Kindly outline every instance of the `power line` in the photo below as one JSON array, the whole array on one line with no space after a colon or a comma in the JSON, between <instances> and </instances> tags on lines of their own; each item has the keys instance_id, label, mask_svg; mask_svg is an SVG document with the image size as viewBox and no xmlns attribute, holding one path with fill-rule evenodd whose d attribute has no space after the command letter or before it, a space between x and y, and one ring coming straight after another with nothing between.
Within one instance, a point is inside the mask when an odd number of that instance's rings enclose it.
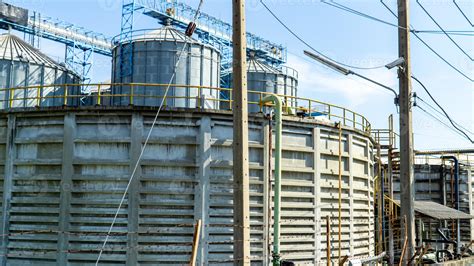
<instances>
[{"instance_id":1,"label":"power line","mask_svg":"<svg viewBox=\"0 0 474 266\"><path fill-rule=\"evenodd\" d=\"M455 124L451 118L447 113L443 107L438 103L428 90L423 83L414 76L411 77L416 81L417 81L426 92L434 103L439 107L446 117L450 122L454 128L464 135L470 142L474 144L474 141L470 138L468 134L461 129Z\"/></svg>"},{"instance_id":2,"label":"power line","mask_svg":"<svg viewBox=\"0 0 474 266\"><path fill-rule=\"evenodd\" d=\"M474 80L452 64L440 54L425 41L413 30L412 32L415 37L430 50L443 61L449 66L457 72L463 76L467 79L472 82L474 82ZM398 18L398 15L393 12L390 7L386 5L383 1L384 0L380 0L380 1L383 5L394 17ZM413 28L413 26L409 26L412 28Z\"/></svg>"},{"instance_id":3,"label":"power line","mask_svg":"<svg viewBox=\"0 0 474 266\"><path fill-rule=\"evenodd\" d=\"M97 266L99 263L104 250L106 246L123 204L136 172L146 149L154 128L158 119L160 113L162 109L168 93L171 86L176 75L178 66L188 45L188 41L192 39L190 37L185 39L185 43L184 41L183 47L178 56L174 69L173 73L167 86L160 104L155 116L153 122L149 131L146 139L143 145L139 156L129 179L129 181L123 194L120 202L104 241L100 249L98 257L95 264ZM199 5L197 9L192 23L195 23L197 20L204 0L200 0Z\"/></svg>"},{"instance_id":4,"label":"power line","mask_svg":"<svg viewBox=\"0 0 474 266\"><path fill-rule=\"evenodd\" d=\"M474 25L462 9L457 3L456 0L453 0L453 2L454 4L463 16L468 22L471 26L472 27L474 27Z\"/></svg>"},{"instance_id":5,"label":"power line","mask_svg":"<svg viewBox=\"0 0 474 266\"><path fill-rule=\"evenodd\" d=\"M393 27L406 30L406 28L390 22L383 20L378 18L356 10L349 7L336 2L334 0L330 0L330 3L326 0L321 0L321 2L334 7L350 13L364 17Z\"/></svg>"},{"instance_id":6,"label":"power line","mask_svg":"<svg viewBox=\"0 0 474 266\"><path fill-rule=\"evenodd\" d=\"M415 97L425 104L431 109L442 116L444 116L444 113L443 113L439 110L420 97L418 95ZM455 121L453 121L456 125L465 131L469 133L474 135L474 132L466 128L459 123Z\"/></svg>"},{"instance_id":7,"label":"power line","mask_svg":"<svg viewBox=\"0 0 474 266\"><path fill-rule=\"evenodd\" d=\"M324 3L342 10L362 17L366 18L392 26L397 28L406 30L406 28L396 25L366 14L356 10L350 8L341 4L337 3L333 0L330 3L325 0L320 0ZM433 48L416 33L416 30L413 29L413 26L410 26L410 32L423 44L436 55L444 62L454 70L467 79L472 82L474 82L474 79L469 77L469 76L456 67L446 59ZM381 0L381 3L389 10L391 14L398 18L398 16Z\"/></svg>"},{"instance_id":8,"label":"power line","mask_svg":"<svg viewBox=\"0 0 474 266\"><path fill-rule=\"evenodd\" d=\"M366 18L388 25L401 29L407 29L397 25L355 10L331 0L331 2L327 2L326 0L320 0L324 3L347 12ZM446 59L418 35L416 30L411 26L410 31L417 39L431 51L439 58L450 67L468 80L474 83L474 79L470 77ZM311 49L322 56L339 64L348 67L357 68L353 66L346 65L329 58L320 52L316 50L308 44L298 36L281 21L263 2L263 0L260 0L264 6L279 22L297 38L301 41ZM381 0L380 1L395 17L399 17ZM429 31L418 31L421 33ZM383 68L381 67L374 67L377 68ZM358 68L359 69L366 69L364 68Z\"/></svg>"},{"instance_id":9,"label":"power line","mask_svg":"<svg viewBox=\"0 0 474 266\"><path fill-rule=\"evenodd\" d=\"M437 26L461 52L465 54L471 61L474 61L474 59L457 43L445 30L436 20L421 3L419 0L416 0L417 3L425 13Z\"/></svg>"},{"instance_id":10,"label":"power line","mask_svg":"<svg viewBox=\"0 0 474 266\"><path fill-rule=\"evenodd\" d=\"M321 56L340 65L351 68L363 70L368 70L384 68L386 66L384 65L373 67L363 67L350 65L337 61L333 59L321 52L316 49L303 39L294 31L281 20L266 4L263 0L260 0L260 2L264 7L281 25L291 34L302 43L307 46L307 47Z\"/></svg>"},{"instance_id":11,"label":"power line","mask_svg":"<svg viewBox=\"0 0 474 266\"><path fill-rule=\"evenodd\" d=\"M457 72L467 79L472 82L474 82L474 79L469 77L469 76L456 67L446 59L433 48L417 34L415 33L413 33L414 36L430 50L439 58L443 61L449 66Z\"/></svg>"},{"instance_id":12,"label":"power line","mask_svg":"<svg viewBox=\"0 0 474 266\"><path fill-rule=\"evenodd\" d=\"M412 32L417 33L437 34L445 34L459 36L467 36L469 37L474 36L474 31L450 31L446 30L445 32L434 30L412 30Z\"/></svg>"},{"instance_id":13,"label":"power line","mask_svg":"<svg viewBox=\"0 0 474 266\"><path fill-rule=\"evenodd\" d=\"M440 124L444 125L447 129L449 129L455 133L459 135L463 138L465 138L465 136L458 131L454 129L450 126L444 122L439 118L427 111L423 108L422 107L417 105L417 108L424 112L424 113L440 123Z\"/></svg>"}]
</instances>

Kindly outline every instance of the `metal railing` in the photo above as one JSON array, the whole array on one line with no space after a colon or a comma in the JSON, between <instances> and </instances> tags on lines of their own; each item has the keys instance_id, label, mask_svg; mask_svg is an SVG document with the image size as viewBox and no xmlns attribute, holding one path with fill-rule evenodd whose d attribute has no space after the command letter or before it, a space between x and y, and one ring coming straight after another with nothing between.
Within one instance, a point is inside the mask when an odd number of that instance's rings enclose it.
<instances>
[{"instance_id":1,"label":"metal railing","mask_svg":"<svg viewBox=\"0 0 474 266\"><path fill-rule=\"evenodd\" d=\"M374 139L377 144L389 146L394 149L398 148L397 147L397 139L399 139L399 134L389 129L372 129L371 132Z\"/></svg>"},{"instance_id":2,"label":"metal railing","mask_svg":"<svg viewBox=\"0 0 474 266\"><path fill-rule=\"evenodd\" d=\"M84 101L97 105L109 105L113 106L127 105L143 105L136 104L137 100L157 100L156 104L150 106L157 106L164 96L148 93L159 90L164 91L168 85L164 84L140 83L99 83L89 85L92 91L89 95L81 93L80 88L84 84L61 84L38 86L31 86L0 89L0 109L6 109L32 107L68 106L73 107L87 105ZM282 98L284 107L284 112L288 115L332 121L371 134L371 125L365 117L357 113L343 107L307 98L284 95L276 95ZM193 103L187 108L215 109L232 110L232 89L202 86L182 85L172 84L169 90L175 92L182 90L186 90L185 96L177 96L173 93L169 93L165 100L164 106L174 106L166 102L174 100L184 99ZM249 90L249 105L263 112L268 105L264 106L261 102L264 97L273 93ZM213 108L205 107L204 102L212 102L219 107ZM221 92L226 92L230 97L226 99L220 99ZM116 94L117 90L121 92Z\"/></svg>"}]
</instances>

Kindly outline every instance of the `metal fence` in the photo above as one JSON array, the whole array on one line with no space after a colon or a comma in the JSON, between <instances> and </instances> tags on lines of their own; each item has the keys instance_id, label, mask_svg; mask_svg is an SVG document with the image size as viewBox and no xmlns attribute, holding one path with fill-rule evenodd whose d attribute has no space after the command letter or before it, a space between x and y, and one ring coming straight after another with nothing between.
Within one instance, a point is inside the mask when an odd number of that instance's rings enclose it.
<instances>
[{"instance_id":1,"label":"metal fence","mask_svg":"<svg viewBox=\"0 0 474 266\"><path fill-rule=\"evenodd\" d=\"M210 109L204 104L207 102L219 102L218 106L228 106L228 108L220 108L226 110L232 110L232 89L226 88L172 84L170 88L177 89L184 89L197 92L189 95L198 95L196 96L180 96L168 95L165 97L158 95L137 94L135 88L140 87L145 87L150 90L156 89L164 91L169 84L133 83L102 83L98 84L90 84L91 93L87 94L77 94L75 88L82 86L82 84L60 84L40 86L33 86L9 88L0 89L0 106L5 109L32 107L40 108L53 106L45 103L54 102L54 106L63 106L74 107L84 105L103 105L107 106L118 105L113 99L127 99L127 105L134 105L137 99L157 99L156 107L163 101L166 108L168 99L185 99L192 100L196 104L190 108ZM339 123L346 126L371 134L371 125L367 119L363 116L346 108L312 99L285 95L277 95L282 98L284 106L284 111L287 115L308 118L317 118ZM258 106L261 113L271 104L263 105L261 101L265 96L273 93L249 90L248 95L259 95L254 99L260 99L258 102L254 101L249 101L249 105ZM221 95L221 92L226 92L230 95L229 99L215 98L209 98L208 93L205 97L204 94L210 91L220 92L212 95ZM124 94L111 94L111 88L119 86L129 88L128 93ZM298 103L292 106L292 102Z\"/></svg>"}]
</instances>

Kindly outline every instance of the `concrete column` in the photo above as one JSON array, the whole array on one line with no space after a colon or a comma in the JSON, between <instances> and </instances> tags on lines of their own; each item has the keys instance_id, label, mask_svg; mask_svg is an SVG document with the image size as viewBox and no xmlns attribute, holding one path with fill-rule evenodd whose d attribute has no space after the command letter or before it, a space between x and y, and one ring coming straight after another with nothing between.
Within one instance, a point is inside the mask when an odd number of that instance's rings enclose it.
<instances>
[{"instance_id":1,"label":"concrete column","mask_svg":"<svg viewBox=\"0 0 474 266\"><path fill-rule=\"evenodd\" d=\"M369 243L369 256L373 256L375 252L373 252L374 250L374 240L375 232L372 223L373 220L375 222L374 218L370 218L370 216L375 217L373 216L374 212L374 199L370 197L373 191L373 187L374 183L373 178L370 174L370 169L373 169L373 152L371 157L371 153L370 144L371 144L369 139L367 139L366 144L366 150L368 158L367 165L367 166L369 170L369 174L367 175L368 189L368 210L369 216L368 221Z\"/></svg>"},{"instance_id":2,"label":"concrete column","mask_svg":"<svg viewBox=\"0 0 474 266\"><path fill-rule=\"evenodd\" d=\"M57 257L57 265L67 265L68 261L68 253L67 253L69 241L67 232L69 232L70 218L70 207L72 183L72 178L74 171L73 167L74 151L74 142L76 130L76 118L74 113L67 113L64 117L63 147L62 168L62 174L60 186L59 226L58 243L58 247L59 253Z\"/></svg>"},{"instance_id":3,"label":"concrete column","mask_svg":"<svg viewBox=\"0 0 474 266\"><path fill-rule=\"evenodd\" d=\"M201 233L199 241L199 246L198 250L200 251L197 258L197 265L204 265L207 261L209 233L208 231L209 219L209 204L210 198L209 193L210 187L210 174L211 152L211 118L206 116L200 120L200 129L198 139L198 148L200 150L196 153L201 155L197 160L197 164L199 168L198 176L196 177L195 196L195 220L202 219L202 224Z\"/></svg>"},{"instance_id":4,"label":"concrete column","mask_svg":"<svg viewBox=\"0 0 474 266\"><path fill-rule=\"evenodd\" d=\"M127 265L132 266L137 265L138 255L138 241L139 219L139 192L140 180L142 173L141 166L139 165L131 182L128 193L128 219L127 260ZM130 165L130 175L138 161L141 152L143 139L143 116L138 113L133 113L132 117L130 133L131 139L129 151Z\"/></svg>"},{"instance_id":5,"label":"concrete column","mask_svg":"<svg viewBox=\"0 0 474 266\"><path fill-rule=\"evenodd\" d=\"M321 238L322 230L321 203L321 166L321 149L319 141L321 139L320 134L320 128L313 128L313 151L314 149L313 157L314 179L314 193L315 197L314 199L315 207L314 218L316 222L314 226L316 234L315 237L315 258L314 265L318 265L321 261L322 245L321 246L322 236Z\"/></svg>"},{"instance_id":6,"label":"concrete column","mask_svg":"<svg viewBox=\"0 0 474 266\"><path fill-rule=\"evenodd\" d=\"M16 138L16 117L12 114L8 114L8 121L6 139L6 151L4 169L3 199L3 204L2 221L1 219L2 227L2 233L1 231L2 238L0 258L1 265L5 266L7 263L7 250L9 238L8 236L9 232L9 220L10 216L9 211L11 207L12 188L13 178L14 164L14 160L16 153L15 136Z\"/></svg>"},{"instance_id":7,"label":"concrete column","mask_svg":"<svg viewBox=\"0 0 474 266\"><path fill-rule=\"evenodd\" d=\"M354 225L354 192L353 185L354 187L353 176L354 169L353 166L353 160L354 162L353 155L354 151L353 150L353 136L352 134L348 134L347 142L348 146L348 152L349 156L348 161L349 169L349 203L350 225L350 252L351 256L354 255L354 239L352 234L358 232L355 232Z\"/></svg>"}]
</instances>

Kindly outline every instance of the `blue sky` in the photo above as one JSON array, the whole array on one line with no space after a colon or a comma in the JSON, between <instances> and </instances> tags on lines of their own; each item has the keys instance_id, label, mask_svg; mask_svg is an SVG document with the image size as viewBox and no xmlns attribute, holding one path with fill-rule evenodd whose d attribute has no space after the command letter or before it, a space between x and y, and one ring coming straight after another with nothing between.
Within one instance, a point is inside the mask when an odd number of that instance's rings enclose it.
<instances>
[{"instance_id":1,"label":"blue sky","mask_svg":"<svg viewBox=\"0 0 474 266\"><path fill-rule=\"evenodd\" d=\"M398 58L397 37L397 29L389 26L341 11L315 0L266 0L269 6L292 28L303 38L317 49L338 60L348 64L366 67L383 65ZM288 47L288 66L299 70L299 95L344 106L365 115L375 128L386 128L388 114L397 114L393 104L393 94L353 77L342 76L305 58L301 50L307 49L282 28L264 9L257 0L247 0L247 29L251 32ZM474 132L474 85L450 68L412 36L412 61L413 73L425 84L453 118L469 130ZM110 36L120 34L121 0L12 0L7 2L40 12L45 15L62 19ZM460 148L474 147L469 142L426 115L416 108L414 114L415 149ZM474 30L462 16L451 0L419 0L446 30ZM446 58L469 76L474 78L474 63L465 55L444 35L422 34L423 38ZM397 20L383 7L379 0L337 0L343 4L393 23ZM215 0L205 0L202 11L229 22L231 18L231 1ZM411 21L416 30L437 30L436 26L417 4L416 0L412 0ZM394 88L398 88L396 70L378 69L359 72ZM110 58L95 56L94 81L110 81ZM58 60L64 58L64 48L60 45L43 40L41 49ZM474 58L474 36L453 36L453 38ZM136 29L160 27L154 20L142 15L136 18ZM474 0L456 0L473 22L474 20ZM430 99L415 82L414 89L424 100ZM397 0L384 0L395 11ZM197 6L198 0L184 1L193 6Z\"/></svg>"}]
</instances>

